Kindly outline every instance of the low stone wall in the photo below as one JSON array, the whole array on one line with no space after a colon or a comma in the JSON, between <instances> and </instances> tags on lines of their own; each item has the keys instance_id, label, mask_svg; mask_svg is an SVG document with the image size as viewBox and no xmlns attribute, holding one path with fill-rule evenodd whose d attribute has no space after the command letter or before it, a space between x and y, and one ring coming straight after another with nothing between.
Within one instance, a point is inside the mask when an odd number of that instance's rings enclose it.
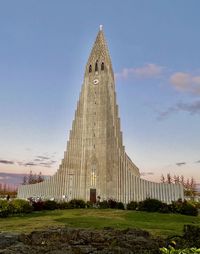
<instances>
[{"instance_id":1,"label":"low stone wall","mask_svg":"<svg viewBox=\"0 0 200 254\"><path fill-rule=\"evenodd\" d=\"M19 254L17 253L26 254L46 253L57 254L95 254L133 254L158 253L159 247L164 246L164 241L158 238L154 238L146 231L135 229L118 230L110 228L106 228L102 230L81 229L63 228L57 228L44 231L36 231L29 234L10 234L0 233L0 253L7 254Z\"/></svg>"}]
</instances>

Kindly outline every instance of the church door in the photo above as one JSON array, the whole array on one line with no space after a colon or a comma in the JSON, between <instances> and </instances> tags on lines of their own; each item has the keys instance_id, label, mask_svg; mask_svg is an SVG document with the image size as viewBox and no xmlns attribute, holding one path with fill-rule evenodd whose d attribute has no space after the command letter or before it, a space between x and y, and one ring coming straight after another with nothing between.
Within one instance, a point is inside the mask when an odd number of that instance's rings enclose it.
<instances>
[{"instance_id":1,"label":"church door","mask_svg":"<svg viewBox=\"0 0 200 254\"><path fill-rule=\"evenodd\" d=\"M90 202L95 203L96 203L96 189L90 189Z\"/></svg>"}]
</instances>

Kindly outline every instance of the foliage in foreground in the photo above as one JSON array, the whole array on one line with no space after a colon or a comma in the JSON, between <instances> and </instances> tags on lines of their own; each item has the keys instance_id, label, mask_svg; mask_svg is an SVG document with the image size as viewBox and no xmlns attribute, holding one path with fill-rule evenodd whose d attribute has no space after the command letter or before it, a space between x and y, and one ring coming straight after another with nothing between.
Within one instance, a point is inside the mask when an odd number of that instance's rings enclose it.
<instances>
[{"instance_id":1,"label":"foliage in foreground","mask_svg":"<svg viewBox=\"0 0 200 254\"><path fill-rule=\"evenodd\" d=\"M160 248L161 253L164 254L195 254L200 253L200 249L194 248L178 249L173 248L175 247L169 246L168 248L162 247L164 248Z\"/></svg>"}]
</instances>

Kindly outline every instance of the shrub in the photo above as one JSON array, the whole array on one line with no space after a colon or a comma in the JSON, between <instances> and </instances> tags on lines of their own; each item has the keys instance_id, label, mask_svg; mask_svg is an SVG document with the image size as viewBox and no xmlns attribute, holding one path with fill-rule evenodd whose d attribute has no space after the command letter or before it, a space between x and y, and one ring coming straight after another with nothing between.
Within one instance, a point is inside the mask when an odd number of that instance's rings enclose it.
<instances>
[{"instance_id":1,"label":"shrub","mask_svg":"<svg viewBox=\"0 0 200 254\"><path fill-rule=\"evenodd\" d=\"M116 207L116 209L124 210L124 204L121 202L117 202Z\"/></svg>"},{"instance_id":2,"label":"shrub","mask_svg":"<svg viewBox=\"0 0 200 254\"><path fill-rule=\"evenodd\" d=\"M177 200L179 201L173 201L172 204L168 205L169 211L173 213L180 213L181 208L183 203L182 200Z\"/></svg>"},{"instance_id":3,"label":"shrub","mask_svg":"<svg viewBox=\"0 0 200 254\"><path fill-rule=\"evenodd\" d=\"M198 209L193 205L185 201L186 202L183 202L181 207L180 209L180 213L185 215L196 216L198 215Z\"/></svg>"},{"instance_id":4,"label":"shrub","mask_svg":"<svg viewBox=\"0 0 200 254\"><path fill-rule=\"evenodd\" d=\"M79 199L74 199L69 201L70 208L85 208L86 206L86 204L83 200Z\"/></svg>"},{"instance_id":5,"label":"shrub","mask_svg":"<svg viewBox=\"0 0 200 254\"><path fill-rule=\"evenodd\" d=\"M38 202L34 201L33 200L32 204L34 211L40 211L44 210L44 201L36 201Z\"/></svg>"},{"instance_id":6,"label":"shrub","mask_svg":"<svg viewBox=\"0 0 200 254\"><path fill-rule=\"evenodd\" d=\"M103 201L99 203L99 208L104 209L110 208L109 207L109 205L107 200L103 200Z\"/></svg>"},{"instance_id":7,"label":"shrub","mask_svg":"<svg viewBox=\"0 0 200 254\"><path fill-rule=\"evenodd\" d=\"M50 200L48 200L44 202L43 207L44 210L54 210L58 208L58 205L56 201Z\"/></svg>"},{"instance_id":8,"label":"shrub","mask_svg":"<svg viewBox=\"0 0 200 254\"><path fill-rule=\"evenodd\" d=\"M86 204L86 208L93 208L93 203L89 201L87 201ZM97 202L97 208L99 206L99 202Z\"/></svg>"},{"instance_id":9,"label":"shrub","mask_svg":"<svg viewBox=\"0 0 200 254\"><path fill-rule=\"evenodd\" d=\"M32 206L28 201L20 199L13 199L10 203L12 211L12 212L17 214L22 213L31 213L33 211L33 207Z\"/></svg>"},{"instance_id":10,"label":"shrub","mask_svg":"<svg viewBox=\"0 0 200 254\"><path fill-rule=\"evenodd\" d=\"M131 202L127 204L127 210L136 210L138 206L138 202L134 201L131 201Z\"/></svg>"},{"instance_id":11,"label":"shrub","mask_svg":"<svg viewBox=\"0 0 200 254\"><path fill-rule=\"evenodd\" d=\"M70 209L71 208L69 202L60 202L62 203L58 203L58 208L63 210L66 209Z\"/></svg>"},{"instance_id":12,"label":"shrub","mask_svg":"<svg viewBox=\"0 0 200 254\"><path fill-rule=\"evenodd\" d=\"M170 213L169 207L166 203L162 203L162 206L159 210L159 212L164 213Z\"/></svg>"},{"instance_id":13,"label":"shrub","mask_svg":"<svg viewBox=\"0 0 200 254\"><path fill-rule=\"evenodd\" d=\"M1 209L0 207L0 218L5 218L9 216L9 210L7 209Z\"/></svg>"},{"instance_id":14,"label":"shrub","mask_svg":"<svg viewBox=\"0 0 200 254\"><path fill-rule=\"evenodd\" d=\"M138 210L139 209L140 211L155 212L159 212L162 207L162 204L164 204L160 201L156 199L150 199L150 198L145 200L141 202L139 202Z\"/></svg>"},{"instance_id":15,"label":"shrub","mask_svg":"<svg viewBox=\"0 0 200 254\"><path fill-rule=\"evenodd\" d=\"M112 199L108 199L107 203L108 201L108 207L112 209L116 209L117 207L117 201L116 201Z\"/></svg>"}]
</instances>

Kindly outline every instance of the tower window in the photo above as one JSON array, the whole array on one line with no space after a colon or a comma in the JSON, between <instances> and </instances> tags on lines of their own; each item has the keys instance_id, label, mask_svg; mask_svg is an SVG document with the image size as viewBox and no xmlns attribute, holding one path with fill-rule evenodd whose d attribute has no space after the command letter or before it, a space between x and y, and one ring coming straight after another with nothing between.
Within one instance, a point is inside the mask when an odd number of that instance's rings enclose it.
<instances>
[{"instance_id":1,"label":"tower window","mask_svg":"<svg viewBox=\"0 0 200 254\"><path fill-rule=\"evenodd\" d=\"M92 71L92 66L90 64L89 69L89 73L93 72Z\"/></svg>"},{"instance_id":2,"label":"tower window","mask_svg":"<svg viewBox=\"0 0 200 254\"><path fill-rule=\"evenodd\" d=\"M91 172L91 186L96 186L96 168L97 167L93 166Z\"/></svg>"},{"instance_id":3,"label":"tower window","mask_svg":"<svg viewBox=\"0 0 200 254\"><path fill-rule=\"evenodd\" d=\"M98 71L98 59L95 64L95 71Z\"/></svg>"},{"instance_id":4,"label":"tower window","mask_svg":"<svg viewBox=\"0 0 200 254\"><path fill-rule=\"evenodd\" d=\"M104 62L102 62L101 65L101 69L103 72L104 68Z\"/></svg>"}]
</instances>

